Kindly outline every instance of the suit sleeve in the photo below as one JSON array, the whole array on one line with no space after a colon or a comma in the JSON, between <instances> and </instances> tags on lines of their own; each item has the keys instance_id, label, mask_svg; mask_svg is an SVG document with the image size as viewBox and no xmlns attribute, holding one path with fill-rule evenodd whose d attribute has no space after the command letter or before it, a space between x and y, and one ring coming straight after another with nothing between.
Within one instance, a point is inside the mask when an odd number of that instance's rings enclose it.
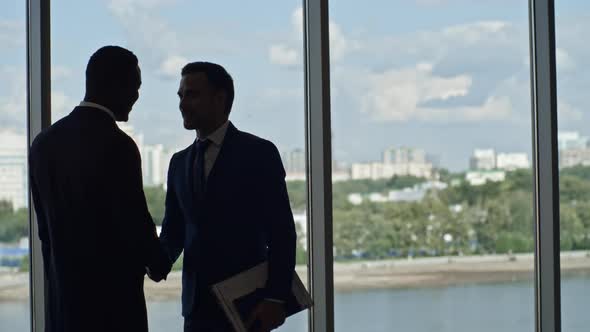
<instances>
[{"instance_id":1,"label":"suit sleeve","mask_svg":"<svg viewBox=\"0 0 590 332\"><path fill-rule=\"evenodd\" d=\"M38 188L35 175L34 175L36 164L35 160L38 153L37 151L36 144L34 144L30 151L29 166L29 178L32 197L34 208L36 214L37 220L39 238L41 241L41 246L45 271L46 274L49 270L49 265L51 253L51 246L48 229L47 220L42 202L41 202Z\"/></svg>"},{"instance_id":2,"label":"suit sleeve","mask_svg":"<svg viewBox=\"0 0 590 332\"><path fill-rule=\"evenodd\" d=\"M165 213L162 225L162 231L160 237L160 241L169 258L170 264L173 264L179 257L184 247L185 227L176 193L174 181L175 168L176 166L175 159L176 155L174 155L170 162L167 180L167 188L165 204Z\"/></svg>"},{"instance_id":3,"label":"suit sleeve","mask_svg":"<svg viewBox=\"0 0 590 332\"><path fill-rule=\"evenodd\" d=\"M116 190L120 193L116 195L119 208L128 227L121 227L128 232L125 238L134 239L132 245L136 246L139 250L135 252L141 263L152 271L163 271L168 264L167 259L159 243L154 223L148 210L144 192L142 180L141 159L136 144L130 139L126 139L117 151L115 167L120 168L117 186Z\"/></svg>"},{"instance_id":4,"label":"suit sleeve","mask_svg":"<svg viewBox=\"0 0 590 332\"><path fill-rule=\"evenodd\" d=\"M296 232L285 180L285 173L278 150L272 143L268 143L264 150L265 155L262 160L266 161L261 168L262 172L261 176L263 202L261 209L264 213L265 223L269 235L268 239L269 273L266 289L267 297L284 301L290 292L294 273L296 249Z\"/></svg>"}]
</instances>

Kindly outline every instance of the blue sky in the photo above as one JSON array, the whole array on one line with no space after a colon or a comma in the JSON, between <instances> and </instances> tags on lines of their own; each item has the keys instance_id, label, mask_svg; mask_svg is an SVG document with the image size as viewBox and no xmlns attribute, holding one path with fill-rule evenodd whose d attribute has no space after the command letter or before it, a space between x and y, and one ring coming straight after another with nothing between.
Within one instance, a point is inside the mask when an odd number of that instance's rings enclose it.
<instances>
[{"instance_id":1,"label":"blue sky","mask_svg":"<svg viewBox=\"0 0 590 332\"><path fill-rule=\"evenodd\" d=\"M528 62L528 1L500 0L374 0L366 2L335 0L330 3L332 110L335 159L351 162L377 160L384 148L391 146L414 146L439 156L443 166L456 170L464 169L474 148L494 148L501 152L531 152L529 67ZM273 140L282 151L304 145L301 1L270 1L112 0L52 0L52 91L54 120L67 114L83 97L84 69L88 58L100 45L115 44L129 48L139 57L144 82L129 122L143 134L147 143L162 143L172 148L188 145L195 135L182 129L176 94L181 65L189 61L204 60L221 63L233 75L236 85L236 98L231 119L240 128ZM590 49L582 39L589 27L590 6L582 1L559 1L557 5L558 84L560 128L588 134L585 85L588 75L584 60L590 58ZM0 127L23 130L25 117L24 102L24 1L10 1L0 13L0 71L5 79L0 81Z\"/></svg>"}]
</instances>

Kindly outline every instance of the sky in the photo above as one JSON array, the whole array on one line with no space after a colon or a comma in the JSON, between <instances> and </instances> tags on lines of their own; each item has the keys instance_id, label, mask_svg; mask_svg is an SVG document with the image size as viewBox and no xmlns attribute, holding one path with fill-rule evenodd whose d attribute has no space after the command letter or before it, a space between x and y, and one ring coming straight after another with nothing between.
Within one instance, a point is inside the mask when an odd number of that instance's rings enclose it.
<instances>
[{"instance_id":1,"label":"sky","mask_svg":"<svg viewBox=\"0 0 590 332\"><path fill-rule=\"evenodd\" d=\"M528 0L368 0L364 2L333 0L330 4L330 51L332 126L334 159L348 163L379 160L384 148L402 146L419 148L438 157L442 166L456 171L468 168L469 157L475 148L493 148L500 152L524 152L530 155L531 141ZM222 64L235 79L236 95L231 120L238 128L272 140L282 151L304 147L304 93L302 19L301 1L281 0L229 1L159 0L52 0L51 8L52 119L56 120L68 114L84 96L84 70L89 57L99 47L110 44L129 48L138 56L143 74L139 100L134 107L129 122L148 144L161 143L175 150L191 143L196 134L183 129L176 95L182 66L188 62L204 60ZM558 127L590 135L585 87L590 76L584 59L590 59L590 50L583 38L590 27L590 4L580 1L557 1ZM25 38L25 1L2 1L0 15L0 131L24 131L26 115Z\"/></svg>"}]
</instances>

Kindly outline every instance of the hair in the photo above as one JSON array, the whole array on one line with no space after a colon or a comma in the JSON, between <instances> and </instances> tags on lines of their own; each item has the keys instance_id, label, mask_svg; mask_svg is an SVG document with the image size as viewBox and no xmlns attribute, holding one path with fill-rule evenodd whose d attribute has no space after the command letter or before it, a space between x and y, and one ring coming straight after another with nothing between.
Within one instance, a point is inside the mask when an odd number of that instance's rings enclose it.
<instances>
[{"instance_id":1,"label":"hair","mask_svg":"<svg viewBox=\"0 0 590 332\"><path fill-rule=\"evenodd\" d=\"M220 65L208 62L193 62L184 66L181 73L182 76L195 73L204 73L206 76L210 85L217 89L224 91L226 94L226 107L225 111L227 116L231 111L234 98L234 87L233 80L229 73Z\"/></svg>"},{"instance_id":2,"label":"hair","mask_svg":"<svg viewBox=\"0 0 590 332\"><path fill-rule=\"evenodd\" d=\"M130 84L132 75L135 71L138 65L138 59L132 52L124 48L117 46L104 46L96 51L89 59L86 69L86 92L92 94L101 93L105 91L114 84L122 82Z\"/></svg>"}]
</instances>

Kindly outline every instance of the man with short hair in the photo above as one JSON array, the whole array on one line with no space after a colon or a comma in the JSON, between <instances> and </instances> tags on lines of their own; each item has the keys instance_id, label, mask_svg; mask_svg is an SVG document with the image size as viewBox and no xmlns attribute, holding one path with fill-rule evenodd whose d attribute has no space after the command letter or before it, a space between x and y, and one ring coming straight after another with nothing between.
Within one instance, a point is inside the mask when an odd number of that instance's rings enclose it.
<instances>
[{"instance_id":1,"label":"man with short hair","mask_svg":"<svg viewBox=\"0 0 590 332\"><path fill-rule=\"evenodd\" d=\"M141 164L138 149L132 139L117 127L115 121L127 121L132 107L138 98L141 76L137 58L132 52L118 46L106 46L96 51L89 60L86 71L86 93L83 101L68 115L40 133L33 142L30 153L30 167L31 187L42 247L45 275L47 281L46 332L115 331L147 331L147 319L143 285L146 268L166 274L169 263L159 244L154 224L148 211L142 185ZM154 274L153 279L160 280L161 276Z\"/></svg>"},{"instance_id":2,"label":"man with short hair","mask_svg":"<svg viewBox=\"0 0 590 332\"><path fill-rule=\"evenodd\" d=\"M295 260L296 234L285 181L285 172L277 149L271 142L239 130L228 120L234 97L233 79L222 66L207 62L194 62L184 66L178 92L179 106L186 129L195 130L196 142L172 157L169 168L165 215L160 240L174 262L184 250L182 285L182 313L185 319L185 332L233 331L211 291L212 285L265 261L269 263L268 281L263 292L265 299L256 305L248 320L252 331L269 331L281 325L285 319L284 302L291 289Z\"/></svg>"}]
</instances>

